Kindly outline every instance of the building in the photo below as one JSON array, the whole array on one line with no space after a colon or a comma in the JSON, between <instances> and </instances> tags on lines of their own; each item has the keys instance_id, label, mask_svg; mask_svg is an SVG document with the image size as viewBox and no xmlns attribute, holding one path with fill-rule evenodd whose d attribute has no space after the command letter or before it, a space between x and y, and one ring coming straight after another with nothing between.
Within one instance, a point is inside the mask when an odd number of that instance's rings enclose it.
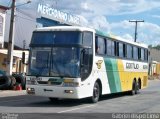
<instances>
[{"instance_id":1,"label":"building","mask_svg":"<svg viewBox=\"0 0 160 119\"><path fill-rule=\"evenodd\" d=\"M5 28L6 14L6 10L7 10L10 8L3 6L0 5L0 48L3 48L4 44L4 40Z\"/></svg>"},{"instance_id":2,"label":"building","mask_svg":"<svg viewBox=\"0 0 160 119\"><path fill-rule=\"evenodd\" d=\"M160 50L155 49L151 48L150 51L150 67L151 65L149 74L152 76L159 76L160 74Z\"/></svg>"},{"instance_id":3,"label":"building","mask_svg":"<svg viewBox=\"0 0 160 119\"><path fill-rule=\"evenodd\" d=\"M150 51L150 57L151 61L155 61L160 62L160 50L155 49L151 48Z\"/></svg>"},{"instance_id":4,"label":"building","mask_svg":"<svg viewBox=\"0 0 160 119\"><path fill-rule=\"evenodd\" d=\"M13 53L13 67L12 72L15 73L21 73L26 72L27 68L26 69L26 65L28 61L27 62L28 58L29 52L28 50L22 51L24 50L14 50ZM6 71L7 71L7 49L0 49L0 69ZM26 64L23 64L21 60L22 58L22 52L25 52L26 57L25 55L26 60L25 58L26 63L25 61Z\"/></svg>"},{"instance_id":5,"label":"building","mask_svg":"<svg viewBox=\"0 0 160 119\"><path fill-rule=\"evenodd\" d=\"M54 8L47 5L44 5L40 3L38 5L37 11L39 15L36 20L37 22L37 27L46 27L51 26L68 25L80 25L80 19L78 16L67 13ZM6 10L10 8L8 8L3 6L0 6L0 13L1 17L0 24L0 44L1 44L0 49L0 69L6 71L7 71L7 55L8 43L5 43L4 40L5 22ZM17 49L14 45L13 58L13 67L12 71L13 73L17 73L26 72L26 65L21 63L23 62L20 60L22 59L22 55L23 49ZM26 50L25 52L26 56L26 61L27 63L29 53L30 52Z\"/></svg>"},{"instance_id":6,"label":"building","mask_svg":"<svg viewBox=\"0 0 160 119\"><path fill-rule=\"evenodd\" d=\"M7 70L7 52L8 52L7 48L8 43L3 42L5 41L4 38L5 33L6 15L6 10L7 10L10 8L3 6L0 5L0 70L8 71ZM22 56L22 52L25 52L26 56L26 61L28 58L29 51L26 50L24 51L16 46L13 46L15 47L13 48L18 50L14 50L13 53L13 67L12 72L15 73L19 73L26 72L26 64L22 64L22 60L21 62Z\"/></svg>"},{"instance_id":7,"label":"building","mask_svg":"<svg viewBox=\"0 0 160 119\"><path fill-rule=\"evenodd\" d=\"M61 11L57 9L53 8L53 6L49 6L46 4L47 5L39 3L38 5L37 12L39 14L39 18L36 19L37 23L37 27L44 27L55 26L68 25L66 26L75 25L73 26L77 25L76 26L78 25L79 27L80 23L80 18L76 15L71 14Z\"/></svg>"}]
</instances>

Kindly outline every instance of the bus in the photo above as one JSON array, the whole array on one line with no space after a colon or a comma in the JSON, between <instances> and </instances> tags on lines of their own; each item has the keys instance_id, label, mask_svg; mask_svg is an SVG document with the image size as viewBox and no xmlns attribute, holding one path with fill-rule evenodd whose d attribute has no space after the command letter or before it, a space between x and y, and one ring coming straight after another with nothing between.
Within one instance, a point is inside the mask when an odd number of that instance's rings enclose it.
<instances>
[{"instance_id":1,"label":"bus","mask_svg":"<svg viewBox=\"0 0 160 119\"><path fill-rule=\"evenodd\" d=\"M56 26L50 27L37 28L33 33L30 45L30 52L28 66L28 70L26 78L26 82L27 92L29 94L48 97L51 101L55 101L59 99L76 99L89 98L94 103L98 102L101 95L128 91L133 95L138 93L140 89L144 89L147 85L148 79L148 46L146 45L122 39L122 38L111 35L106 34L103 32L93 29L84 27L76 26Z\"/></svg>"}]
</instances>

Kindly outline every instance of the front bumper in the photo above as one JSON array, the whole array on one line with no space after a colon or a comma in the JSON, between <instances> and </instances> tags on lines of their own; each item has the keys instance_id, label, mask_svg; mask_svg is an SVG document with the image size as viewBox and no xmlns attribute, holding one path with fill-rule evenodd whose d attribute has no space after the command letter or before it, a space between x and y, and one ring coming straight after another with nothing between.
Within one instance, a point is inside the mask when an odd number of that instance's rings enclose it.
<instances>
[{"instance_id":1,"label":"front bumper","mask_svg":"<svg viewBox=\"0 0 160 119\"><path fill-rule=\"evenodd\" d=\"M30 94L40 96L48 97L59 98L74 99L80 99L84 97L80 94L83 94L83 92L81 92L80 87L67 87L51 86L46 86L30 85L25 86L27 87L27 93Z\"/></svg>"}]
</instances>

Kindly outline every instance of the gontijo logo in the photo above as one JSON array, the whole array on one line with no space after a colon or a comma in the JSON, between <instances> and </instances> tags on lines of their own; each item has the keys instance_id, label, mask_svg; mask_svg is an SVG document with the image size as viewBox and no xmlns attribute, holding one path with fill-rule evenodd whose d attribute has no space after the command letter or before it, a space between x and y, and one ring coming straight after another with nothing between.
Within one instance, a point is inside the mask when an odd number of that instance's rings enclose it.
<instances>
[{"instance_id":1,"label":"gontijo logo","mask_svg":"<svg viewBox=\"0 0 160 119\"><path fill-rule=\"evenodd\" d=\"M96 63L98 69L101 69L101 65L103 61L104 60L98 60Z\"/></svg>"}]
</instances>

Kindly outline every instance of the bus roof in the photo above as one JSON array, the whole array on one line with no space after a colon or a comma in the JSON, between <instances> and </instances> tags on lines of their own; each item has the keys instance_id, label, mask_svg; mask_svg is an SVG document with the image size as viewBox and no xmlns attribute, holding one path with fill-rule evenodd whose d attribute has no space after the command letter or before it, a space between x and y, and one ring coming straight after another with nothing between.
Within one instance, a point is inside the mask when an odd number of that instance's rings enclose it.
<instances>
[{"instance_id":1,"label":"bus roof","mask_svg":"<svg viewBox=\"0 0 160 119\"><path fill-rule=\"evenodd\" d=\"M77 26L55 26L51 27L46 27L38 28L34 31L71 31L75 30L78 31L88 31L95 32L95 30L90 28Z\"/></svg>"},{"instance_id":2,"label":"bus roof","mask_svg":"<svg viewBox=\"0 0 160 119\"><path fill-rule=\"evenodd\" d=\"M102 36L103 37L107 37L113 39L111 40L116 40L120 41L134 45L141 47L148 48L148 45L142 43L130 41L131 40L127 40L121 37L110 34L108 34L104 32L97 30L95 30L96 34Z\"/></svg>"}]
</instances>

